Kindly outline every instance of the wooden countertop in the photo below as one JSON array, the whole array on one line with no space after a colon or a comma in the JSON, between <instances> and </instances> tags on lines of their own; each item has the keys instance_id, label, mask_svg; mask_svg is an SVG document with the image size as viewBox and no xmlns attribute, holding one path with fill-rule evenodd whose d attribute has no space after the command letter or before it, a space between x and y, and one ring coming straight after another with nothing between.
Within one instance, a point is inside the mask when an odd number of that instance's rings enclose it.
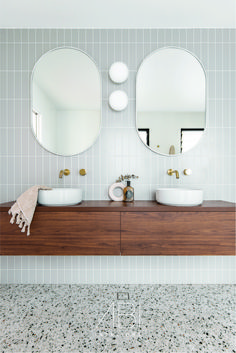
<instances>
[{"instance_id":1,"label":"wooden countertop","mask_svg":"<svg viewBox=\"0 0 236 353\"><path fill-rule=\"evenodd\" d=\"M198 206L193 206L189 207L183 206L168 206L159 204L155 201L143 201L128 202L100 201L84 201L80 204L75 205L71 206L47 206L37 205L37 212L235 212L236 204L230 202L214 200L204 201L202 205ZM8 202L0 204L0 212L8 211L14 202Z\"/></svg>"}]
</instances>

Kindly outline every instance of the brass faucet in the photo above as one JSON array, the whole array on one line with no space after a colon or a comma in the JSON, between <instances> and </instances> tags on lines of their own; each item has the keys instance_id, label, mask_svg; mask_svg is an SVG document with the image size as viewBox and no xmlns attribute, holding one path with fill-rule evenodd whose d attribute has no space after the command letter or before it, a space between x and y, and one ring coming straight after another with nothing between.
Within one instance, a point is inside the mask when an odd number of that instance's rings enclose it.
<instances>
[{"instance_id":1,"label":"brass faucet","mask_svg":"<svg viewBox=\"0 0 236 353\"><path fill-rule=\"evenodd\" d=\"M59 174L59 178L62 178L64 174L66 176L70 174L70 170L68 169L63 169L65 170L61 170Z\"/></svg>"},{"instance_id":2,"label":"brass faucet","mask_svg":"<svg viewBox=\"0 0 236 353\"><path fill-rule=\"evenodd\" d=\"M179 179L179 172L177 170L169 169L168 168L167 174L171 176L174 174L176 175L176 179Z\"/></svg>"}]
</instances>

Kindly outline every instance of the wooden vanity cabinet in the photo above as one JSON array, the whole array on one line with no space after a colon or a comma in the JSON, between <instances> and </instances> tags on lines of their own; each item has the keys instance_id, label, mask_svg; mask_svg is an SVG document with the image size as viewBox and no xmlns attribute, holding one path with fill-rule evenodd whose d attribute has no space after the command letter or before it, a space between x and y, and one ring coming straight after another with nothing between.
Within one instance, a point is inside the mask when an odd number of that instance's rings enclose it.
<instances>
[{"instance_id":1,"label":"wooden vanity cabinet","mask_svg":"<svg viewBox=\"0 0 236 353\"><path fill-rule=\"evenodd\" d=\"M0 204L0 255L130 255L235 255L235 204L221 201L205 201L202 206L192 207L176 207L160 205L153 201L136 201L131 203L103 201L83 201L80 205L60 207L54 207L38 206L31 226L31 234L27 237L26 233L22 233L16 224L9 223L11 217L7 212L13 203Z\"/></svg>"},{"instance_id":2,"label":"wooden vanity cabinet","mask_svg":"<svg viewBox=\"0 0 236 353\"><path fill-rule=\"evenodd\" d=\"M0 222L1 228L1 232L0 251L1 255L120 255L120 212L60 212L59 210L55 212L35 212L33 222L30 230L31 234L27 237L26 233L22 233L16 224L9 224L10 216L6 213L1 212Z\"/></svg>"},{"instance_id":3,"label":"wooden vanity cabinet","mask_svg":"<svg viewBox=\"0 0 236 353\"><path fill-rule=\"evenodd\" d=\"M234 212L148 212L127 212L122 214L121 219L121 253L124 255L235 255Z\"/></svg>"}]
</instances>

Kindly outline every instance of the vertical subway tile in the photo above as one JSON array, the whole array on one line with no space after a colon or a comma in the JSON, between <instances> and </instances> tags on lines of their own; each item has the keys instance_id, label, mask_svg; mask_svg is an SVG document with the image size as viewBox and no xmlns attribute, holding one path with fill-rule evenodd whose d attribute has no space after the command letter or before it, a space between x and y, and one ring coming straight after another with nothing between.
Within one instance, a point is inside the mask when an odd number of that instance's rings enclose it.
<instances>
[{"instance_id":1,"label":"vertical subway tile","mask_svg":"<svg viewBox=\"0 0 236 353\"><path fill-rule=\"evenodd\" d=\"M69 167L73 173L62 185L83 187L85 199L108 199L107 191L110 184L123 172L130 171L140 175L140 181L134 184L136 199L154 199L156 186L173 185L174 181L167 178L166 171L170 165L177 168L182 168L192 163L193 176L186 181L187 185L199 185L203 190L207 199L221 198L235 202L235 182L232 176L235 154L236 128L235 54L235 29L104 29L100 30L96 29L9 29L0 31L0 46L2 57L0 65L0 108L1 120L0 137L2 161L1 166L7 170L7 175L2 178L1 195L1 202L13 200L31 185L43 183L58 186L58 169ZM198 57L207 72L207 84L208 130L200 145L184 156L176 158L169 158L153 154L140 142L135 129L136 74L139 66L146 56L155 49L170 45L185 48ZM46 151L37 143L30 129L30 76L36 61L47 51L61 45L72 45L85 51L93 58L101 72L103 90L102 121L101 134L93 147L81 155L71 157L59 157ZM1 279L3 283L95 283L183 283L215 283L224 279L231 284L234 276L226 270L234 268L232 263L215 258L165 257L56 257L3 257ZM111 83L108 76L109 65L118 60L122 60L128 65L130 72L128 81L120 86ZM111 110L107 102L109 94L116 89L123 89L128 93L129 103L127 110L118 113ZM80 168L86 168L89 174L83 179L77 174ZM222 265L225 270L217 277ZM210 165L212 173L207 173ZM225 176L223 170L229 172Z\"/></svg>"}]
</instances>

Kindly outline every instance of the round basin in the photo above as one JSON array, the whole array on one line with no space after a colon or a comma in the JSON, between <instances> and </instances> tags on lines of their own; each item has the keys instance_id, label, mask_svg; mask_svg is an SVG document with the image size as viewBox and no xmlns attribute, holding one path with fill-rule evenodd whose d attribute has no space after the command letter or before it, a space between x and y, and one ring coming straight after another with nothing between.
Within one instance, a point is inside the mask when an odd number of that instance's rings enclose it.
<instances>
[{"instance_id":1,"label":"round basin","mask_svg":"<svg viewBox=\"0 0 236 353\"><path fill-rule=\"evenodd\" d=\"M177 188L160 188L156 190L156 200L157 202L165 205L176 206L196 206L202 204L203 200L203 191L199 189Z\"/></svg>"},{"instance_id":2,"label":"round basin","mask_svg":"<svg viewBox=\"0 0 236 353\"><path fill-rule=\"evenodd\" d=\"M54 188L51 190L39 190L38 198L38 202L42 205L49 206L57 206L74 205L79 203L82 202L82 189L78 188Z\"/></svg>"}]
</instances>

